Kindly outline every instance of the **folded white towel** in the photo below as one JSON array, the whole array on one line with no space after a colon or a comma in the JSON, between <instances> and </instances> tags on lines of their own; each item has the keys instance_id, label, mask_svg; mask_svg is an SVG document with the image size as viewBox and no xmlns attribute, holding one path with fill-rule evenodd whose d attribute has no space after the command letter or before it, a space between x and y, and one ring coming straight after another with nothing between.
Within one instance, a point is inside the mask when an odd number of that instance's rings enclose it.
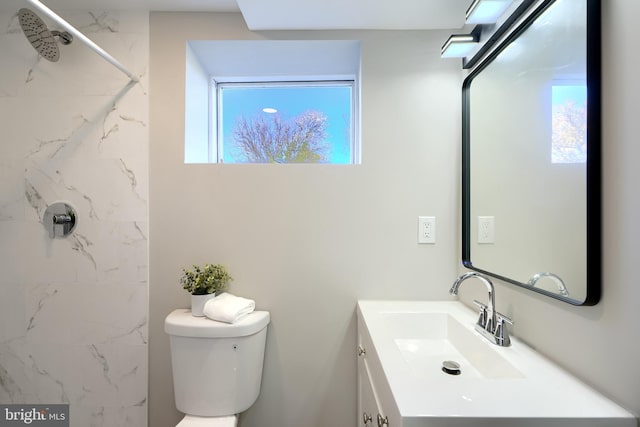
<instances>
[{"instance_id":1,"label":"folded white towel","mask_svg":"<svg viewBox=\"0 0 640 427\"><path fill-rule=\"evenodd\" d=\"M255 310L255 304L254 300L236 296L225 292L213 298L206 302L202 313L207 317L213 320L229 323L233 323Z\"/></svg>"}]
</instances>

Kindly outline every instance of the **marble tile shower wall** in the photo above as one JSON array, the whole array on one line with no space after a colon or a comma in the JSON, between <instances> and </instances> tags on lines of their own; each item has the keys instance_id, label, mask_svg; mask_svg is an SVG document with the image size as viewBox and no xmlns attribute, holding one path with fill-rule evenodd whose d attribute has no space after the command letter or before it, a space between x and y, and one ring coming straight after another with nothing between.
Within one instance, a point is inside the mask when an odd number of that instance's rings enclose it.
<instances>
[{"instance_id":1,"label":"marble tile shower wall","mask_svg":"<svg viewBox=\"0 0 640 427\"><path fill-rule=\"evenodd\" d=\"M21 32L16 16L16 12L0 14L0 403L70 403L71 426L147 426L147 367L148 261L147 236L148 206L148 102L147 85L148 53L148 13L90 12L59 13L141 77L140 84L130 84L125 76L78 41L69 46L61 46L61 61L54 64L39 58ZM76 231L66 239L50 239L41 222L46 206L57 201L66 201L75 207L79 217Z\"/></svg>"}]
</instances>

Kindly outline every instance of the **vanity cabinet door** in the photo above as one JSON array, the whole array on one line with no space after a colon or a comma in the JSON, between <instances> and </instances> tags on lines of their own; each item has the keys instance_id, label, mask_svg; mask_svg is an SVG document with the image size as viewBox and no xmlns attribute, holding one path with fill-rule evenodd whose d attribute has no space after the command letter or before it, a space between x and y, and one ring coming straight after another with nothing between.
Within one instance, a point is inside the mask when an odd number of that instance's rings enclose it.
<instances>
[{"instance_id":1,"label":"vanity cabinet door","mask_svg":"<svg viewBox=\"0 0 640 427\"><path fill-rule=\"evenodd\" d=\"M361 339L359 339L358 352L358 421L356 425L359 427L402 427L401 421L394 421L390 422L390 418L385 411L390 410L390 406L385 409L385 404L381 400L378 393L366 353L366 351Z\"/></svg>"},{"instance_id":2,"label":"vanity cabinet door","mask_svg":"<svg viewBox=\"0 0 640 427\"><path fill-rule=\"evenodd\" d=\"M362 427L374 427L377 421L376 418L379 411L372 384L363 358L359 358L358 363L358 421L357 426Z\"/></svg>"}]
</instances>

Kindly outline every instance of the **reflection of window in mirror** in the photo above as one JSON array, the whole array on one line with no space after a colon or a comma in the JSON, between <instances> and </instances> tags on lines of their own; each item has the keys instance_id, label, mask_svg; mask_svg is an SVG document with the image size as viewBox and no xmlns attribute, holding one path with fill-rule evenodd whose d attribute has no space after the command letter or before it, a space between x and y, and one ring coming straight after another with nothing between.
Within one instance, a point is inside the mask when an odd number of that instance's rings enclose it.
<instances>
[{"instance_id":1,"label":"reflection of window in mirror","mask_svg":"<svg viewBox=\"0 0 640 427\"><path fill-rule=\"evenodd\" d=\"M551 162L555 164L585 163L587 156L587 88L585 83L571 83L553 84L551 96L552 104L552 129Z\"/></svg>"}]
</instances>

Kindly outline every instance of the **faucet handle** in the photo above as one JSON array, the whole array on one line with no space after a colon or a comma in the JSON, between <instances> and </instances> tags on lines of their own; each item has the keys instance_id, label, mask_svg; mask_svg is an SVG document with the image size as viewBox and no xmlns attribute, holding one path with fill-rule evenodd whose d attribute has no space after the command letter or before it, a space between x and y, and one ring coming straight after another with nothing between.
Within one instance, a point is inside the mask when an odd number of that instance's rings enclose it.
<instances>
[{"instance_id":1,"label":"faucet handle","mask_svg":"<svg viewBox=\"0 0 640 427\"><path fill-rule=\"evenodd\" d=\"M476 300L472 302L480 309L477 324L483 328L485 328L487 321L487 306Z\"/></svg>"},{"instance_id":2,"label":"faucet handle","mask_svg":"<svg viewBox=\"0 0 640 427\"><path fill-rule=\"evenodd\" d=\"M478 307L483 310L486 310L487 308L487 306L486 305L482 303L477 300L473 300L473 303Z\"/></svg>"},{"instance_id":3,"label":"faucet handle","mask_svg":"<svg viewBox=\"0 0 640 427\"><path fill-rule=\"evenodd\" d=\"M496 343L500 346L506 347L510 345L510 337L507 329L505 323L512 325L514 324L513 320L505 316L500 313L496 312L496 326L494 335L496 339Z\"/></svg>"},{"instance_id":4,"label":"faucet handle","mask_svg":"<svg viewBox=\"0 0 640 427\"><path fill-rule=\"evenodd\" d=\"M511 325L514 325L514 321L506 316L498 312L496 312L496 317L498 322L503 323L507 323Z\"/></svg>"}]
</instances>

